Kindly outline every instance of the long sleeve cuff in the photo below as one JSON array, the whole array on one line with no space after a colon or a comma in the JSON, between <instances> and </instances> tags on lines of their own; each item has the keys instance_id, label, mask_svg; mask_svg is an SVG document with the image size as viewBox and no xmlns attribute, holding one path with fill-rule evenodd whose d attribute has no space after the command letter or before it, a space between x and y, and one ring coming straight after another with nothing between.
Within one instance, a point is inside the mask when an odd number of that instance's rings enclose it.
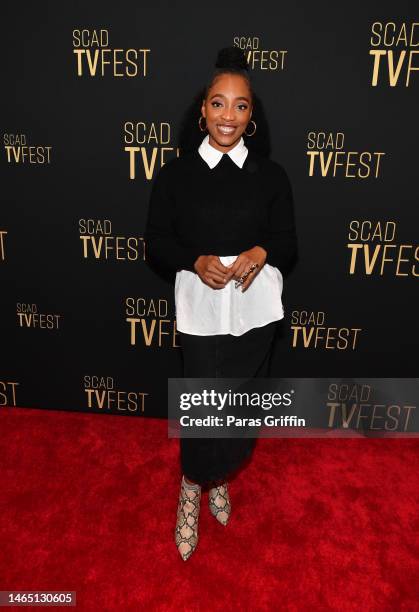
<instances>
[{"instance_id":1,"label":"long sleeve cuff","mask_svg":"<svg viewBox=\"0 0 419 612\"><path fill-rule=\"evenodd\" d=\"M257 244L266 250L267 254L265 263L278 268L282 273L286 274L288 271L290 266L296 258L298 254L297 238L295 233L291 232L289 235L281 234L283 235L277 234L276 236L266 239L259 240Z\"/></svg>"},{"instance_id":2,"label":"long sleeve cuff","mask_svg":"<svg viewBox=\"0 0 419 612\"><path fill-rule=\"evenodd\" d=\"M175 238L169 236L161 237L163 236L154 235L150 232L146 232L144 236L146 249L145 248L146 261L150 263L152 267L156 267L171 272L176 272L183 269L188 271L195 272L194 264L196 260L201 254L198 249L181 245Z\"/></svg>"}]
</instances>

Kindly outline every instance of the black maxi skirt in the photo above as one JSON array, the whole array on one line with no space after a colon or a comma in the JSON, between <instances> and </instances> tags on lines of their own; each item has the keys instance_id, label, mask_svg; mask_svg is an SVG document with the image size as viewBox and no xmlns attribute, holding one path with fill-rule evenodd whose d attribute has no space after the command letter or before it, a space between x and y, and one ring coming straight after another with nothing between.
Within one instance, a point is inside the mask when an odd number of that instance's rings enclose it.
<instances>
[{"instance_id":1,"label":"black maxi skirt","mask_svg":"<svg viewBox=\"0 0 419 612\"><path fill-rule=\"evenodd\" d=\"M179 331L183 360L183 374L185 378L261 378L270 376L270 361L274 340L279 322L275 321L261 327L252 329L240 336L225 334L206 336L187 334ZM230 477L252 453L256 443L256 438L180 438L180 455L182 472L190 480L205 486L218 481L223 481Z\"/></svg>"}]
</instances>

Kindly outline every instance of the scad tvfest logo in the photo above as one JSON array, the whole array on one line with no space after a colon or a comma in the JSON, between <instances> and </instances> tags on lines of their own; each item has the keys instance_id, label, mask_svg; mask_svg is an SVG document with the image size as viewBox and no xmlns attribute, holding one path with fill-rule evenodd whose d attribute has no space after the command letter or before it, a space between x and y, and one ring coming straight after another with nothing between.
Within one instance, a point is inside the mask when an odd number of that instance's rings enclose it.
<instances>
[{"instance_id":1,"label":"scad tvfest logo","mask_svg":"<svg viewBox=\"0 0 419 612\"><path fill-rule=\"evenodd\" d=\"M81 255L84 260L94 260L111 261L134 262L145 259L143 238L139 236L127 236L122 233L118 233L113 230L112 220L108 219L88 219L82 218L78 220L78 230L81 247Z\"/></svg>"},{"instance_id":2,"label":"scad tvfest logo","mask_svg":"<svg viewBox=\"0 0 419 612\"><path fill-rule=\"evenodd\" d=\"M138 176L145 177L147 181L151 181L158 170L167 161L172 157L179 157L179 148L172 145L172 128L170 122L148 122L139 120L131 121L124 122L123 129L123 146L127 156L129 171L129 178L133 180Z\"/></svg>"},{"instance_id":3,"label":"scad tvfest logo","mask_svg":"<svg viewBox=\"0 0 419 612\"><path fill-rule=\"evenodd\" d=\"M170 314L169 304L168 300L164 298L138 297L129 296L125 298L125 309L124 313L125 321L128 324L130 345L134 346L140 344L147 347L179 347L180 345L176 342L178 334L176 326L176 318Z\"/></svg>"},{"instance_id":4,"label":"scad tvfest logo","mask_svg":"<svg viewBox=\"0 0 419 612\"><path fill-rule=\"evenodd\" d=\"M21 383L14 381L8 381L0 380L0 407L14 407L18 406L17 393L18 388Z\"/></svg>"},{"instance_id":5,"label":"scad tvfest logo","mask_svg":"<svg viewBox=\"0 0 419 612\"><path fill-rule=\"evenodd\" d=\"M419 70L419 22L407 23L383 22L377 21L371 25L370 48L369 54L372 58L371 77L371 86L375 87L379 84L387 85L391 87L402 86L408 87L413 83L412 75Z\"/></svg>"},{"instance_id":6,"label":"scad tvfest logo","mask_svg":"<svg viewBox=\"0 0 419 612\"><path fill-rule=\"evenodd\" d=\"M48 145L34 144L29 144L29 137L25 134L4 133L3 136L4 147L6 155L6 159L9 164L22 165L47 165L51 163L51 156L52 146Z\"/></svg>"},{"instance_id":7,"label":"scad tvfest logo","mask_svg":"<svg viewBox=\"0 0 419 612\"><path fill-rule=\"evenodd\" d=\"M397 236L397 221L386 221L358 220L350 220L347 246L349 254L349 274L358 274L368 276L381 276L385 274L396 277L419 277L419 245L408 242L399 243Z\"/></svg>"},{"instance_id":8,"label":"scad tvfest logo","mask_svg":"<svg viewBox=\"0 0 419 612\"><path fill-rule=\"evenodd\" d=\"M365 384L329 384L327 395L326 408L328 418L328 428L352 429L389 432L408 432L417 407L400 401L388 402L383 403L381 399L375 399L376 393L373 385Z\"/></svg>"},{"instance_id":9,"label":"scad tvfest logo","mask_svg":"<svg viewBox=\"0 0 419 612\"><path fill-rule=\"evenodd\" d=\"M123 48L111 47L109 29L74 29L72 33L73 47L75 62L75 69L77 77L103 77L107 75L114 77L147 77L148 59L151 48Z\"/></svg>"},{"instance_id":10,"label":"scad tvfest logo","mask_svg":"<svg viewBox=\"0 0 419 612\"><path fill-rule=\"evenodd\" d=\"M114 378L110 376L90 375L83 376L83 387L86 400L86 408L91 409L119 413L145 413L146 396L150 395L146 392L134 390L125 390L117 387Z\"/></svg>"},{"instance_id":11,"label":"scad tvfest logo","mask_svg":"<svg viewBox=\"0 0 419 612\"><path fill-rule=\"evenodd\" d=\"M351 150L345 145L345 132L310 131L307 136L308 176L311 177L357 179L382 178L382 159L386 152L381 151Z\"/></svg>"},{"instance_id":12,"label":"scad tvfest logo","mask_svg":"<svg viewBox=\"0 0 419 612\"><path fill-rule=\"evenodd\" d=\"M244 51L247 58L248 65L251 70L270 71L282 71L285 69L286 65L287 50L269 49L264 49L259 36L252 36L238 35L233 37L233 45L238 47Z\"/></svg>"},{"instance_id":13,"label":"scad tvfest logo","mask_svg":"<svg viewBox=\"0 0 419 612\"><path fill-rule=\"evenodd\" d=\"M358 346L359 338L362 328L339 327L327 325L327 316L324 311L314 312L306 310L293 310L291 314L292 348L331 350L355 350Z\"/></svg>"},{"instance_id":14,"label":"scad tvfest logo","mask_svg":"<svg viewBox=\"0 0 419 612\"><path fill-rule=\"evenodd\" d=\"M41 312L36 303L31 304L25 303L17 303L16 307L18 327L26 329L56 330L60 330L61 319L62 315L54 313L49 313Z\"/></svg>"}]
</instances>

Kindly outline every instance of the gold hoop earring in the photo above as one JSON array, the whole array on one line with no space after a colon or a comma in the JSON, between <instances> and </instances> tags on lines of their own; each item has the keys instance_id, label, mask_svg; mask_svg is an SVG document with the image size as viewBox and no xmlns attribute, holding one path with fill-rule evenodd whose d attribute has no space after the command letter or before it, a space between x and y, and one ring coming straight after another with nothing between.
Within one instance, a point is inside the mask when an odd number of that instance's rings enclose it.
<instances>
[{"instance_id":1,"label":"gold hoop earring","mask_svg":"<svg viewBox=\"0 0 419 612\"><path fill-rule=\"evenodd\" d=\"M202 129L201 124L201 119L203 119L205 118L201 115L198 122L199 126L199 128L201 131L205 131L207 128L207 127L206 125L204 129Z\"/></svg>"},{"instance_id":2,"label":"gold hoop earring","mask_svg":"<svg viewBox=\"0 0 419 612\"><path fill-rule=\"evenodd\" d=\"M248 123L252 122L254 125L254 131L250 134L248 134L245 130L245 135L249 137L254 135L256 131L257 127L257 126L254 120L252 120Z\"/></svg>"}]
</instances>

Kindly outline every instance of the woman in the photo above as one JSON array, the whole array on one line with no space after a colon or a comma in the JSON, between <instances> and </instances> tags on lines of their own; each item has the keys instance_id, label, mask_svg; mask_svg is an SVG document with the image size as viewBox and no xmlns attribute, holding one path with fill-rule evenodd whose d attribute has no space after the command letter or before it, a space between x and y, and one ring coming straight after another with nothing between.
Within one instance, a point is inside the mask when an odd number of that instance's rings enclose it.
<instances>
[{"instance_id":1,"label":"woman","mask_svg":"<svg viewBox=\"0 0 419 612\"><path fill-rule=\"evenodd\" d=\"M282 302L283 277L298 252L291 186L284 167L246 146L243 136L250 140L257 130L256 120L252 119L254 96L244 53L238 47L228 47L219 52L214 72L206 88L197 127L205 134L198 148L169 161L160 170L153 185L145 234L147 262L157 271L175 277L176 318L183 358L183 377L206 377L245 378L269 376L269 361L278 321L284 317ZM209 510L221 524L227 525L232 509L227 480L253 451L255 438L181 438L180 451L182 474L175 531L175 542L181 556L186 561L195 550L198 542L198 523L202 490L208 488Z\"/></svg>"}]
</instances>

